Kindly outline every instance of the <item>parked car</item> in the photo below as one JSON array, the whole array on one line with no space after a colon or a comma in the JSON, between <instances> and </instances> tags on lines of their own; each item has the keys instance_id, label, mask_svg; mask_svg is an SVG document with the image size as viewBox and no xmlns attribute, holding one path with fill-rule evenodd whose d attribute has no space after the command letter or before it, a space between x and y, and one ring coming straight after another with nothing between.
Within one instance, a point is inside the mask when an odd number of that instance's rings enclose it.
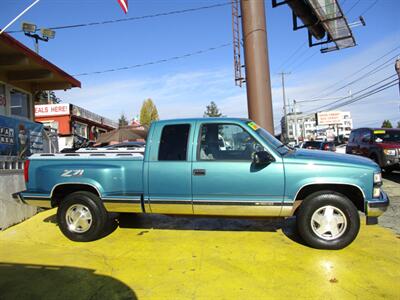
<instances>
[{"instance_id":1,"label":"parked car","mask_svg":"<svg viewBox=\"0 0 400 300\"><path fill-rule=\"evenodd\" d=\"M341 155L331 152L288 148L268 132L250 120L230 118L201 118L152 122L150 128L144 154L132 152L52 154L35 154L26 161L24 171L26 191L16 194L25 203L46 208L57 207L57 219L59 227L64 235L73 241L90 241L103 237L109 213L117 212L169 214L262 217L285 217L296 216L299 233L311 247L327 249L338 249L348 246L356 237L361 226L358 210L366 214L367 224L377 223L377 219L387 208L389 200L381 188L382 182L380 168L371 160L355 156ZM223 146L218 136L224 136Z\"/></svg>"},{"instance_id":2,"label":"parked car","mask_svg":"<svg viewBox=\"0 0 400 300\"><path fill-rule=\"evenodd\" d=\"M335 152L338 153L346 154L346 150L347 144L341 144L334 147L336 148Z\"/></svg>"},{"instance_id":3,"label":"parked car","mask_svg":"<svg viewBox=\"0 0 400 300\"><path fill-rule=\"evenodd\" d=\"M391 172L394 170L400 170L400 129L374 128L360 128L351 131L348 144L346 148L346 153L364 156L374 160L385 172Z\"/></svg>"},{"instance_id":4,"label":"parked car","mask_svg":"<svg viewBox=\"0 0 400 300\"><path fill-rule=\"evenodd\" d=\"M302 148L307 149L320 150L327 151L331 151L335 152L336 148L333 142L319 141L307 141L303 143Z\"/></svg>"}]
</instances>

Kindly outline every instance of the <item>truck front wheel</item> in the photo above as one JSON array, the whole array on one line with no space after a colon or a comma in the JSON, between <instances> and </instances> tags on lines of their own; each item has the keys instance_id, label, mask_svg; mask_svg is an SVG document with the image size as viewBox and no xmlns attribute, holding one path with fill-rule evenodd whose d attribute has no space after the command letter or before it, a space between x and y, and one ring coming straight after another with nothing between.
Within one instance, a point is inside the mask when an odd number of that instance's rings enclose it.
<instances>
[{"instance_id":1,"label":"truck front wheel","mask_svg":"<svg viewBox=\"0 0 400 300\"><path fill-rule=\"evenodd\" d=\"M356 237L359 231L360 225L359 215L356 207L346 196L332 191L323 191L314 193L307 197L299 208L297 215L297 221L298 231L307 244L314 248L323 249L342 249L351 243Z\"/></svg>"},{"instance_id":2,"label":"truck front wheel","mask_svg":"<svg viewBox=\"0 0 400 300\"><path fill-rule=\"evenodd\" d=\"M73 192L60 202L57 213L57 220L62 233L68 238L73 241L86 242L95 240L101 237L105 229L107 222L107 213L98 196L92 193L83 191L81 192Z\"/></svg>"}]
</instances>

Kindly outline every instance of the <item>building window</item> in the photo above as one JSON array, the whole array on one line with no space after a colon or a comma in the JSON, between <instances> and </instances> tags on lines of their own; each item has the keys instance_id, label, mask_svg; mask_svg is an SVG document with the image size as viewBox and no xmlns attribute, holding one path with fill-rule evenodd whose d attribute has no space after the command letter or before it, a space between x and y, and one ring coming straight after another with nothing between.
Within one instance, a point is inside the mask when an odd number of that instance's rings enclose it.
<instances>
[{"instance_id":1,"label":"building window","mask_svg":"<svg viewBox=\"0 0 400 300\"><path fill-rule=\"evenodd\" d=\"M28 118L30 117L30 113L29 96L28 94L14 90L11 90L10 94L11 98L11 115L16 116L25 117L23 118Z\"/></svg>"},{"instance_id":2,"label":"building window","mask_svg":"<svg viewBox=\"0 0 400 300\"><path fill-rule=\"evenodd\" d=\"M74 124L74 134L84 138L87 138L87 125L82 123L76 122Z\"/></svg>"}]
</instances>

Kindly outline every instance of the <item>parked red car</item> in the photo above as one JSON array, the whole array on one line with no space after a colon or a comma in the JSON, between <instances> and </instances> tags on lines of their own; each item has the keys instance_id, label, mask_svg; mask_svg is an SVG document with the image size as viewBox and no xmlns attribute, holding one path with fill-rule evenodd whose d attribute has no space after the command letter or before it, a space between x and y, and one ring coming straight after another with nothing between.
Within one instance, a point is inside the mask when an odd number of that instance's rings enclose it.
<instances>
[{"instance_id":1,"label":"parked red car","mask_svg":"<svg viewBox=\"0 0 400 300\"><path fill-rule=\"evenodd\" d=\"M317 141L307 141L303 143L302 148L309 149L319 150L328 151L337 151L333 142Z\"/></svg>"},{"instance_id":2,"label":"parked red car","mask_svg":"<svg viewBox=\"0 0 400 300\"><path fill-rule=\"evenodd\" d=\"M400 129L376 128L360 128L351 131L348 144L346 148L346 153L349 154L361 155L372 159L386 172L390 172L394 170L400 170Z\"/></svg>"}]
</instances>

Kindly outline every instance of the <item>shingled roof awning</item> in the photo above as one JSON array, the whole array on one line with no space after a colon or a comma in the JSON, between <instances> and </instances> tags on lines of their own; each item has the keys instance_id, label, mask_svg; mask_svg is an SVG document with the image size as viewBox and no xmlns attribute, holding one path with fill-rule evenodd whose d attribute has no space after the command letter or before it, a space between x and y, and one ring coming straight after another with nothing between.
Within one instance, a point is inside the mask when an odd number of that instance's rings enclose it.
<instances>
[{"instance_id":1,"label":"shingled roof awning","mask_svg":"<svg viewBox=\"0 0 400 300\"><path fill-rule=\"evenodd\" d=\"M0 36L0 79L16 85L21 84L29 84L32 90L38 91L45 90L64 90L76 87L81 87L81 83L76 79L42 57L6 33L2 33Z\"/></svg>"}]
</instances>

